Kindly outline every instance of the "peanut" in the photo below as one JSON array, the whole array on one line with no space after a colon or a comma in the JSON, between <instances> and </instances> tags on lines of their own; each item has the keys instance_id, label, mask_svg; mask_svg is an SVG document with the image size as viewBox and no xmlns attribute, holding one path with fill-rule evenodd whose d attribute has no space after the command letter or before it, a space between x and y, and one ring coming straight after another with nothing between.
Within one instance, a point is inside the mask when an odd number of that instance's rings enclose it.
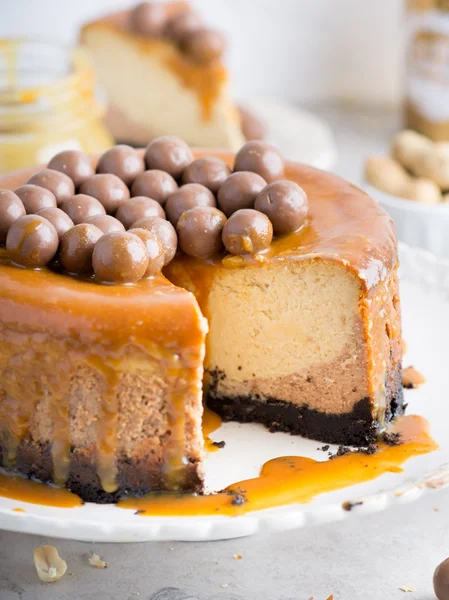
<instances>
[{"instance_id":1,"label":"peanut","mask_svg":"<svg viewBox=\"0 0 449 600\"><path fill-rule=\"evenodd\" d=\"M383 191L394 195L401 196L409 183L410 177L403 167L397 162L387 157L371 157L367 159L365 166L365 176L367 181L379 189Z\"/></svg>"},{"instance_id":2,"label":"peanut","mask_svg":"<svg viewBox=\"0 0 449 600\"><path fill-rule=\"evenodd\" d=\"M445 142L434 143L429 139L424 136L409 130L405 130L398 133L393 140L392 147L392 155L401 165L415 176L430 179L438 185L443 190L449 190L449 143Z\"/></svg>"},{"instance_id":3,"label":"peanut","mask_svg":"<svg viewBox=\"0 0 449 600\"><path fill-rule=\"evenodd\" d=\"M434 143L426 137L411 130L402 130L393 138L391 150L392 157L396 160L406 169L417 176L424 176L419 171L423 156L429 153Z\"/></svg>"},{"instance_id":4,"label":"peanut","mask_svg":"<svg viewBox=\"0 0 449 600\"><path fill-rule=\"evenodd\" d=\"M56 548L48 545L44 545L35 549L33 557L36 570L39 577L43 582L56 582L64 575L67 569L67 563L60 557Z\"/></svg>"},{"instance_id":5,"label":"peanut","mask_svg":"<svg viewBox=\"0 0 449 600\"><path fill-rule=\"evenodd\" d=\"M410 180L409 186L404 197L427 205L437 204L441 202L442 198L440 189L436 183L430 179L424 178L419 178Z\"/></svg>"},{"instance_id":6,"label":"peanut","mask_svg":"<svg viewBox=\"0 0 449 600\"><path fill-rule=\"evenodd\" d=\"M366 180L374 186L383 191L390 194L427 204L435 204L441 201L441 193L439 188L432 180L421 178L416 179L411 177L403 167L396 161L390 158L384 157L371 157L366 161L365 174Z\"/></svg>"}]
</instances>

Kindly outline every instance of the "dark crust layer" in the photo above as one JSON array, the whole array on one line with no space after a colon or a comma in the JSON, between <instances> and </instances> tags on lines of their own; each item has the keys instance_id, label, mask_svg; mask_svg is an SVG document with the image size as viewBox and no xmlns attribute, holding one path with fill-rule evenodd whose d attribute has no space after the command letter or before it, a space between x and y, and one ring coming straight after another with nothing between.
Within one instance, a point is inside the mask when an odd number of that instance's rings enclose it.
<instances>
[{"instance_id":1,"label":"dark crust layer","mask_svg":"<svg viewBox=\"0 0 449 600\"><path fill-rule=\"evenodd\" d=\"M164 477L164 463L155 459L152 463L148 460L134 460L123 457L119 460L119 490L114 493L107 493L102 488L97 473L96 465L90 453L74 449L71 453L71 458L69 476L66 487L86 502L93 502L101 504L114 503L127 496L140 496L150 492L167 490ZM52 483L52 461L50 444L44 444L24 439L19 448L14 471L21 474L46 483ZM198 471L199 465L197 461L191 461L185 468L185 479L183 485L179 486L179 491L200 493L204 487ZM0 467L3 463L2 449L0 444Z\"/></svg>"},{"instance_id":2,"label":"dark crust layer","mask_svg":"<svg viewBox=\"0 0 449 600\"><path fill-rule=\"evenodd\" d=\"M224 421L255 422L263 424L272 432L281 431L329 443L361 447L374 443L377 439L379 428L396 416L404 412L403 393L401 379L401 367L399 363L386 381L386 406L384 422L380 422L373 416L372 401L368 398L363 398L356 404L351 412L341 414L325 413L310 408L306 405L298 406L288 402L274 398L261 399L256 397L244 396L222 397L217 392L217 383L224 378L223 372L211 372L211 383L207 397L207 405L222 417Z\"/></svg>"}]
</instances>

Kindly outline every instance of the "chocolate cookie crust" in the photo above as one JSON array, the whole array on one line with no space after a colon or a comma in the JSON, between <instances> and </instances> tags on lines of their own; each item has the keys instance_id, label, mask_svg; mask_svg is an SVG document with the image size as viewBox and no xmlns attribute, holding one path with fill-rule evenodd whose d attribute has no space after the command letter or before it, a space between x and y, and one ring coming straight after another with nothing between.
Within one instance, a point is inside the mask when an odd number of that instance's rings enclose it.
<instances>
[{"instance_id":1,"label":"chocolate cookie crust","mask_svg":"<svg viewBox=\"0 0 449 600\"><path fill-rule=\"evenodd\" d=\"M115 503L127 495L140 496L150 492L162 491L167 488L164 476L164 461L162 457L155 454L139 459L130 459L124 456L119 458L118 469L118 478L119 490L114 493L107 493L102 489L98 475L95 459L91 452L72 449L70 457L70 469L67 483L65 487L80 497L83 501L101 504ZM53 483L52 475L53 467L50 444L35 442L25 438L18 449L16 464L14 470L21 474L45 483ZM202 492L202 480L198 470L199 464L197 460L189 459L189 463L185 468L184 482L178 491ZM0 443L0 466L4 466L3 461L3 449Z\"/></svg>"}]
</instances>

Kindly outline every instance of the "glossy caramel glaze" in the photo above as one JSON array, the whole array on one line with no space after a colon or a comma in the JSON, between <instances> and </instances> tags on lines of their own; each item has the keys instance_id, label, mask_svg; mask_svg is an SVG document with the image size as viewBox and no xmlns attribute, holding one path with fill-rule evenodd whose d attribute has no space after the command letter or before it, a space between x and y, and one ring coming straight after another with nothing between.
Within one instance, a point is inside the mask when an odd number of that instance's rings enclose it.
<instances>
[{"instance_id":1,"label":"glossy caramel glaze","mask_svg":"<svg viewBox=\"0 0 449 600\"><path fill-rule=\"evenodd\" d=\"M101 285L90 279L82 280L47 269L37 271L13 266L8 258L6 250L0 248L0 300L4 305L2 316L3 325L9 321L18 322L24 326L38 324L42 332L56 332L60 335L85 340L93 345L99 343L107 345L117 340L131 340L135 343L145 345L149 339L167 349L175 343L181 348L187 348L200 342L200 333L190 331L188 320L182 319L186 312L193 310L189 296L182 290L173 286L161 275L151 279L145 279L134 285Z\"/></svg>"},{"instance_id":2,"label":"glossy caramel glaze","mask_svg":"<svg viewBox=\"0 0 449 600\"><path fill-rule=\"evenodd\" d=\"M204 119L207 120L211 117L215 101L219 97L221 89L228 79L226 70L222 62L218 60L205 64L198 64L186 57L173 41L163 38L159 39L140 36L129 29L129 17L130 11L119 11L88 24L82 29L81 40L83 39L83 32L89 29L100 28L113 29L116 33L124 36L138 47L142 53L153 53L159 56L162 62L177 76L184 86L197 94L202 106ZM186 3L180 2L173 2L168 4L169 11L173 14L186 9Z\"/></svg>"},{"instance_id":3,"label":"glossy caramel glaze","mask_svg":"<svg viewBox=\"0 0 449 600\"><path fill-rule=\"evenodd\" d=\"M426 379L422 373L421 373L412 366L409 366L403 370L402 377L402 383L405 389L415 389L420 387L426 383Z\"/></svg>"}]
</instances>

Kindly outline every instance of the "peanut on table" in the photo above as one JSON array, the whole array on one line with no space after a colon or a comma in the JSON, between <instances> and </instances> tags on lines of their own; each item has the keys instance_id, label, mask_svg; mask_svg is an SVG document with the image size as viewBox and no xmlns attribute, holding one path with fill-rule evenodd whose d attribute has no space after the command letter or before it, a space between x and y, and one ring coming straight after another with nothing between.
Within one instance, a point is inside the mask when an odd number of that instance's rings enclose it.
<instances>
[{"instance_id":1,"label":"peanut on table","mask_svg":"<svg viewBox=\"0 0 449 600\"><path fill-rule=\"evenodd\" d=\"M390 157L377 156L368 158L365 167L365 176L367 181L379 189L390 194L425 204L435 204L449 201L449 171L449 142L435 142L420 134L410 130L403 130L393 138Z\"/></svg>"}]
</instances>

